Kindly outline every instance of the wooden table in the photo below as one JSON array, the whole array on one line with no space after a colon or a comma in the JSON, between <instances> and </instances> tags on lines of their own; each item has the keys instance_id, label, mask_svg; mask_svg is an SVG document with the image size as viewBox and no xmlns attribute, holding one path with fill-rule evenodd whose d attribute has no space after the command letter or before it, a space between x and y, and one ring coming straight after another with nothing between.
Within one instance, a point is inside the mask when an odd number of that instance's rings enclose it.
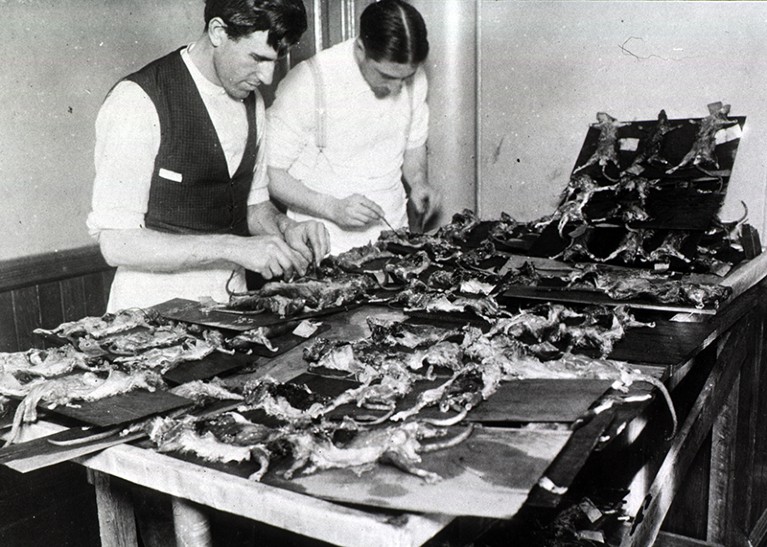
<instances>
[{"instance_id":1,"label":"wooden table","mask_svg":"<svg viewBox=\"0 0 767 547\"><path fill-rule=\"evenodd\" d=\"M680 429L672 439L665 438L652 412L630 420L623 435L601 453L592 455L582 474L597 483L626 486L625 509L635 519L626 528L621 546L674 545L761 545L766 537L764 524L767 519L767 501L755 492L764 485L753 473L764 466L767 456L758 441L760 422L765 419L764 397L760 395L767 370L764 353L767 282L761 281L747 290L706 322L700 345L690 356L668 367L667 386L673 390L675 405L680 415Z\"/></svg>"},{"instance_id":2,"label":"wooden table","mask_svg":"<svg viewBox=\"0 0 767 547\"><path fill-rule=\"evenodd\" d=\"M743 503L733 492L747 480L730 472L734 461L757 465L754 417L750 409L758 397L753 382L763 377L764 282L753 287L713 316L704 317L702 323L677 325L678 333L664 341L646 334L623 341L615 351L623 358L642 351L651 365L663 367L681 419L679 430L674 439L665 439L669 420L661 404L653 404L640 414L633 407L616 409L615 419L626 425L621 434L602 451L574 455L582 458L577 464L582 469L571 488L588 493L590 487L605 484L629 488L625 507L638 523L627 527L622 545L646 546L662 536L661 524L689 478L687 471L692 469L696 486L705 483L710 494L705 504L706 539L731 545L743 535L742 529L758 520L752 512L744 516ZM357 509L242 478L126 443L75 460L93 471L103 546L136 544L136 534L131 503L120 489L113 488L113 478L122 479L172 496L177 538L182 545L206 545L211 541L206 515L211 510L224 511L299 534L338 545L422 545L457 518L446 514L392 514L387 511ZM297 348L264 364L257 373L286 381L305 371ZM369 309L334 317L333 336L354 339L366 335L362 317ZM527 503L554 504L559 498L537 488L505 501L515 510ZM709 471L696 473L693 462L713 430ZM551 477L573 464L573 453L564 458L552 458L546 474ZM378 308L375 314L398 319L399 312ZM701 503L687 500L685 505L702 514ZM738 432L750 438L750 444L737 446ZM43 423L37 433L53 431Z\"/></svg>"},{"instance_id":3,"label":"wooden table","mask_svg":"<svg viewBox=\"0 0 767 547\"><path fill-rule=\"evenodd\" d=\"M97 494L102 541L104 545L134 544L136 535L132 508L127 498L116 489L111 488L111 478L116 477L172 496L176 531L179 545L206 545L210 540L204 513L210 508L234 514L334 544L356 546L422 545L447 526L456 516L443 514L399 514L394 519L390 511L360 510L241 478L212 468L194 464L133 445L119 445L77 460L95 473L94 482ZM325 335L350 340L369 335L365 320L368 315L391 319L404 319L402 312L376 306L348 312L328 318L333 328ZM302 346L260 364L257 372L247 377L270 376L280 381L287 381L305 372L306 368L301 356ZM539 477L531 477L528 489L506 494L500 501L506 505L508 514L516 512L526 501L528 490ZM556 432L542 432L542 436L563 436ZM556 450L549 455L553 460Z\"/></svg>"}]
</instances>

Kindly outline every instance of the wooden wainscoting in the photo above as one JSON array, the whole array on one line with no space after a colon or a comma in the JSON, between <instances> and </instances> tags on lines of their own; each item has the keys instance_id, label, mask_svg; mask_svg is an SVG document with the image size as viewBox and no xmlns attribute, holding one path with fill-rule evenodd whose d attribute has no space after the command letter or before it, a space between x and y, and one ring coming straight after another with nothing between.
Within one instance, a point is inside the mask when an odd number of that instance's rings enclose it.
<instances>
[{"instance_id":1,"label":"wooden wainscoting","mask_svg":"<svg viewBox=\"0 0 767 547\"><path fill-rule=\"evenodd\" d=\"M0 262L0 351L19 351L40 345L41 341L31 332L38 327L53 328L62 322L74 320L90 315L100 316L105 313L109 290L115 269L106 264L97 245L27 257Z\"/></svg>"},{"instance_id":2,"label":"wooden wainscoting","mask_svg":"<svg viewBox=\"0 0 767 547\"><path fill-rule=\"evenodd\" d=\"M42 346L42 341L33 334L33 329L39 327L54 327L64 321L79 319L87 315L104 315L114 269L104 262L97 246L82 248L0 262L0 351L19 351ZM85 470L78 465L66 463L24 475L0 466L0 545L14 547L33 545L63 545L97 547L99 542L94 490L87 482Z\"/></svg>"}]
</instances>

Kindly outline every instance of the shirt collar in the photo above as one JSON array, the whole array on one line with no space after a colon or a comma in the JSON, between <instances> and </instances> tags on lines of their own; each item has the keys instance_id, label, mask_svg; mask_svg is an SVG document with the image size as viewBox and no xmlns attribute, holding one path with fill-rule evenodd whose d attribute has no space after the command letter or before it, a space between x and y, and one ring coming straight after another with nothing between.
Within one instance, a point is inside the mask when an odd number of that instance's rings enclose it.
<instances>
[{"instance_id":1,"label":"shirt collar","mask_svg":"<svg viewBox=\"0 0 767 547\"><path fill-rule=\"evenodd\" d=\"M223 87L213 83L204 76L196 66L189 55L189 50L191 45L181 50L181 55L182 59L187 67L200 93L211 96L217 96L226 94L226 91Z\"/></svg>"}]
</instances>

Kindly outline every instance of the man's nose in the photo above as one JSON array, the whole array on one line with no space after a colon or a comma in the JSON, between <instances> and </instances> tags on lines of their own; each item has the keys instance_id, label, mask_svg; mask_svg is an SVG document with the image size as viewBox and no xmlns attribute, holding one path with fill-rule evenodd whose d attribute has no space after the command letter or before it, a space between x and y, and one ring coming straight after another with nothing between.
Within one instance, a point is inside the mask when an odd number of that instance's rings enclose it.
<instances>
[{"instance_id":1,"label":"man's nose","mask_svg":"<svg viewBox=\"0 0 767 547\"><path fill-rule=\"evenodd\" d=\"M275 62L264 62L259 64L257 71L257 74L259 81L266 85L271 84L273 79L275 67Z\"/></svg>"}]
</instances>

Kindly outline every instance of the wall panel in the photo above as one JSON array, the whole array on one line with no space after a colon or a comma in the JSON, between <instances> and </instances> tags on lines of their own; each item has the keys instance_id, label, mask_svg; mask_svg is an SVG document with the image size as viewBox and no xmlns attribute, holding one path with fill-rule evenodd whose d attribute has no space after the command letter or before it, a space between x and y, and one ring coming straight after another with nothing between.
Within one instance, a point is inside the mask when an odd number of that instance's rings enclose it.
<instances>
[{"instance_id":1,"label":"wall panel","mask_svg":"<svg viewBox=\"0 0 767 547\"><path fill-rule=\"evenodd\" d=\"M15 322L13 303L13 299L10 292L0 292L0 351L6 352L18 350L18 343Z\"/></svg>"},{"instance_id":2,"label":"wall panel","mask_svg":"<svg viewBox=\"0 0 767 547\"><path fill-rule=\"evenodd\" d=\"M41 326L41 313L37 290L37 286L30 286L12 291L13 305L16 326L18 346L20 349L29 348L40 344L37 337L33 334L33 330Z\"/></svg>"},{"instance_id":3,"label":"wall panel","mask_svg":"<svg viewBox=\"0 0 767 547\"><path fill-rule=\"evenodd\" d=\"M39 327L52 328L65 321L77 320L87 315L99 316L104 314L114 270L104 262L98 247L93 246L56 253L46 254L0 262L0 351L19 351L42 346L44 342L32 332Z\"/></svg>"},{"instance_id":4,"label":"wall panel","mask_svg":"<svg viewBox=\"0 0 767 547\"><path fill-rule=\"evenodd\" d=\"M37 286L38 295L41 311L42 309L41 328L52 328L64 322L61 288L59 282L42 283Z\"/></svg>"},{"instance_id":5,"label":"wall panel","mask_svg":"<svg viewBox=\"0 0 767 547\"><path fill-rule=\"evenodd\" d=\"M76 320L87 315L85 301L85 289L82 278L72 278L74 279L65 280L61 282L64 321L69 321Z\"/></svg>"}]
</instances>

